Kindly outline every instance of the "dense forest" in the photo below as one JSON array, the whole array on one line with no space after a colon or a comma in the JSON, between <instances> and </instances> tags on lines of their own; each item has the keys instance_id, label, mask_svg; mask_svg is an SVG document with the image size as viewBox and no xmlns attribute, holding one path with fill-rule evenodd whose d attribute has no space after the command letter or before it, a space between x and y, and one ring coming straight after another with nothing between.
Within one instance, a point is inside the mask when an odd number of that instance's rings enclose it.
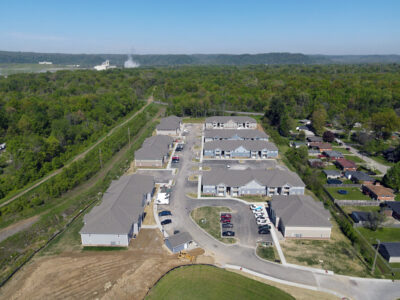
<instances>
[{"instance_id":1,"label":"dense forest","mask_svg":"<svg viewBox=\"0 0 400 300\"><path fill-rule=\"evenodd\" d=\"M50 171L60 167L71 158L97 139L124 116L140 108L145 103L139 100L144 98L151 85L151 81L145 78L138 72L134 70L121 71L117 70L112 73L101 73L90 71L62 72L41 74L21 74L0 79L0 143L6 143L6 150L0 154L0 199L10 192L40 178Z\"/></svg>"},{"instance_id":2,"label":"dense forest","mask_svg":"<svg viewBox=\"0 0 400 300\"><path fill-rule=\"evenodd\" d=\"M250 65L273 64L351 64L374 63L400 63L400 55L341 55L337 56L321 55L307 55L299 53L262 53L260 54L241 54L237 55L227 54L196 54L188 55L184 54L168 55L155 54L141 55L132 55L132 59L139 63L142 66L167 66L190 65ZM21 63L37 63L40 61L50 61L55 64L66 65L79 65L85 67L92 67L99 64L108 59L114 65L122 67L127 59L127 55L115 54L72 54L50 53L20 52L0 51L0 64Z\"/></svg>"},{"instance_id":3,"label":"dense forest","mask_svg":"<svg viewBox=\"0 0 400 300\"><path fill-rule=\"evenodd\" d=\"M350 132L356 122L361 122L364 126L382 134L379 138L387 139L391 132L398 129L399 124L397 115L400 111L400 64L380 65L326 65L236 66L197 66L131 69L127 70L115 69L102 72L90 71L61 71L54 73L13 75L6 78L0 76L0 143L6 142L8 148L0 154L0 198L41 177L50 171L58 168L88 145L92 143L119 120L140 107L143 102L138 101L153 92L155 99L169 103L168 113L177 115L204 116L223 114L226 110L263 112L270 120L272 126L276 126L283 136L293 127L293 119L310 118L322 127L327 121Z\"/></svg>"}]
</instances>

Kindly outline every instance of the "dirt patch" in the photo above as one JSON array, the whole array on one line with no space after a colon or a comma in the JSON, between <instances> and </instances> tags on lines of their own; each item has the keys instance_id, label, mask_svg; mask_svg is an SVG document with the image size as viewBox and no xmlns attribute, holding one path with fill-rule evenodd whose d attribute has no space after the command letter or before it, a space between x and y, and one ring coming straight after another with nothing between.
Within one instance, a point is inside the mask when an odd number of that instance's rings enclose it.
<instances>
[{"instance_id":1,"label":"dirt patch","mask_svg":"<svg viewBox=\"0 0 400 300\"><path fill-rule=\"evenodd\" d=\"M0 230L0 242L17 233L23 230L28 228L32 225L39 219L39 215L20 221Z\"/></svg>"},{"instance_id":2,"label":"dirt patch","mask_svg":"<svg viewBox=\"0 0 400 300\"><path fill-rule=\"evenodd\" d=\"M176 255L169 254L163 247L163 239L159 230L147 229L142 229L137 238L133 240L128 250L116 251L88 251L66 252L56 256L48 256L36 258L15 275L15 277L0 290L0 297L6 299L63 299L67 298L80 299L143 299L149 288L165 273L172 268L181 265L188 264L190 261L179 260ZM211 258L204 258L199 255L198 260L212 262ZM201 252L193 253L200 254Z\"/></svg>"}]
</instances>

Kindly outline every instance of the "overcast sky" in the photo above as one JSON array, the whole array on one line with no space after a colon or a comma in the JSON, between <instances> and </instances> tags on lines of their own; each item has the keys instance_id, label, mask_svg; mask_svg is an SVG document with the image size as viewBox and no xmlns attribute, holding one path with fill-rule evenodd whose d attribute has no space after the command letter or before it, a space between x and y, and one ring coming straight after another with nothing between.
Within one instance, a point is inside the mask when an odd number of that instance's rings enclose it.
<instances>
[{"instance_id":1,"label":"overcast sky","mask_svg":"<svg viewBox=\"0 0 400 300\"><path fill-rule=\"evenodd\" d=\"M138 54L213 53L252 53L285 52L313 54L400 54L400 0L379 0L369 1L313 0L235 1L202 0L194 1L177 1L171 0L147 1L91 1L87 0L13 1L0 0L0 50L73 53L134 53Z\"/></svg>"}]
</instances>

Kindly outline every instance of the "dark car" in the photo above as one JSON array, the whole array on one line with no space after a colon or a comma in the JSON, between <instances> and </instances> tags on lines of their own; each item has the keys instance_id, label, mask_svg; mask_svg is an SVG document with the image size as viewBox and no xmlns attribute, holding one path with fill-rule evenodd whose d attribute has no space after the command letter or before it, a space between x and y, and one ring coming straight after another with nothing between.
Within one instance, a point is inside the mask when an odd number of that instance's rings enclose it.
<instances>
[{"instance_id":1,"label":"dark car","mask_svg":"<svg viewBox=\"0 0 400 300\"><path fill-rule=\"evenodd\" d=\"M230 223L231 221L231 219L225 218L226 219L221 219L220 222L223 223Z\"/></svg>"},{"instance_id":2,"label":"dark car","mask_svg":"<svg viewBox=\"0 0 400 300\"><path fill-rule=\"evenodd\" d=\"M223 213L222 215L221 213L221 218L232 218L232 215L228 213Z\"/></svg>"},{"instance_id":3,"label":"dark car","mask_svg":"<svg viewBox=\"0 0 400 300\"><path fill-rule=\"evenodd\" d=\"M161 220L161 225L166 225L172 223L172 220L171 219L167 219L162 221Z\"/></svg>"},{"instance_id":4,"label":"dark car","mask_svg":"<svg viewBox=\"0 0 400 300\"><path fill-rule=\"evenodd\" d=\"M262 225L258 227L259 230L268 229L268 230L272 227L269 225Z\"/></svg>"},{"instance_id":5,"label":"dark car","mask_svg":"<svg viewBox=\"0 0 400 300\"><path fill-rule=\"evenodd\" d=\"M231 231L224 231L222 234L222 236L235 236L235 232Z\"/></svg>"},{"instance_id":6,"label":"dark car","mask_svg":"<svg viewBox=\"0 0 400 300\"><path fill-rule=\"evenodd\" d=\"M222 228L233 228L233 224L231 223L224 223L223 225L222 223Z\"/></svg>"},{"instance_id":7,"label":"dark car","mask_svg":"<svg viewBox=\"0 0 400 300\"><path fill-rule=\"evenodd\" d=\"M166 210L162 211L157 214L161 217L162 216L168 216L172 215L170 211Z\"/></svg>"},{"instance_id":8,"label":"dark car","mask_svg":"<svg viewBox=\"0 0 400 300\"><path fill-rule=\"evenodd\" d=\"M337 179L328 179L327 182L329 184L335 184L339 185L342 184L342 181Z\"/></svg>"},{"instance_id":9,"label":"dark car","mask_svg":"<svg viewBox=\"0 0 400 300\"><path fill-rule=\"evenodd\" d=\"M269 234L270 232L270 230L268 229L260 229L258 232L258 234Z\"/></svg>"},{"instance_id":10,"label":"dark car","mask_svg":"<svg viewBox=\"0 0 400 300\"><path fill-rule=\"evenodd\" d=\"M183 144L178 144L176 148L176 151L179 152L183 150L184 148Z\"/></svg>"},{"instance_id":11,"label":"dark car","mask_svg":"<svg viewBox=\"0 0 400 300\"><path fill-rule=\"evenodd\" d=\"M348 147L344 148L348 151L350 151L350 147Z\"/></svg>"}]
</instances>

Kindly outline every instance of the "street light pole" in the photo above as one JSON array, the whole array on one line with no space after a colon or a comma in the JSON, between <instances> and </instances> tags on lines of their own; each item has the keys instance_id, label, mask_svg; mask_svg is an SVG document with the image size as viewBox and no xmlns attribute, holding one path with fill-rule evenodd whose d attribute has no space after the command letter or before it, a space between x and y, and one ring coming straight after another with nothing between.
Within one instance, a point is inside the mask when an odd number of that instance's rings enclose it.
<instances>
[{"instance_id":1,"label":"street light pole","mask_svg":"<svg viewBox=\"0 0 400 300\"><path fill-rule=\"evenodd\" d=\"M373 264L372 269L372 274L374 274L376 263L376 261L380 245L380 241L381 240L377 239L378 242L375 255Z\"/></svg>"}]
</instances>

